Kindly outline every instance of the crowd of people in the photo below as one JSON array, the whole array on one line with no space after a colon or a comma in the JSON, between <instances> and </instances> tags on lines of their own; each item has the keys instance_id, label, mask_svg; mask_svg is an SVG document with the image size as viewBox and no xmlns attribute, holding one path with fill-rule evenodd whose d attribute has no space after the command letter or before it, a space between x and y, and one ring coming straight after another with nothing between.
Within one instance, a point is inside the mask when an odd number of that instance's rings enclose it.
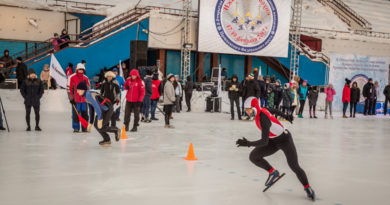
<instances>
[{"instance_id":1,"label":"crowd of people","mask_svg":"<svg viewBox=\"0 0 390 205\"><path fill-rule=\"evenodd\" d=\"M263 76L258 74L257 69L254 69L254 72L250 74L240 83L236 74L232 74L231 83L228 89L230 103L231 119L234 120L235 118L234 108L236 107L238 120L242 120L242 116L245 116L248 121L252 116L247 116L243 107L245 99L252 97L256 97L259 101L261 107L271 108L279 110L287 114L292 114L296 112L298 118L303 118L303 114L306 102L308 100L309 108L309 114L310 118L317 118L316 107L320 91L326 95L325 102L325 119L329 118L333 119L332 110L332 105L336 92L331 83L325 87L313 86L308 85L307 81L297 76L291 82L281 85L281 81L272 76ZM360 101L361 92L358 86L357 82L353 82L351 88L351 81L347 79L342 93L343 111L343 117L348 119L346 112L349 104L350 108L350 117L353 118L356 116L356 109L357 105ZM371 79L364 85L362 93L365 103L363 115L376 115L376 104L379 93L379 83ZM390 84L385 87L383 93L385 97L384 115L387 115L387 105L390 101ZM242 106L240 106L240 96L241 98Z\"/></svg>"}]
</instances>

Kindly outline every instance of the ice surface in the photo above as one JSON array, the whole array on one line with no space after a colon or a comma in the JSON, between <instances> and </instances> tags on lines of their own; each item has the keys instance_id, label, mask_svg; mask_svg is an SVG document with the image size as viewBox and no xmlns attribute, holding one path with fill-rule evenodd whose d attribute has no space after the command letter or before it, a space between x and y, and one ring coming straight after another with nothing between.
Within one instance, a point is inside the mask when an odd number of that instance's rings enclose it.
<instances>
[{"instance_id":1,"label":"ice surface","mask_svg":"<svg viewBox=\"0 0 390 205\"><path fill-rule=\"evenodd\" d=\"M159 121L148 124L141 123L138 133L127 133L129 140L113 143L111 148L100 148L98 143L101 139L95 130L88 134L72 134L70 108L64 91L51 91L42 98L41 124L42 132L25 132L24 107L18 92L0 90L12 133L0 132L0 194L1 204L11 205L74 204L119 204L189 204L213 205L240 204L292 204L302 205L314 203L305 199L305 194L299 182L288 166L281 151L267 158L271 164L282 172L286 172L286 176L265 193L261 192L268 173L252 165L248 159L249 153L252 149L236 147L234 143L237 138L246 137L251 140L259 139L260 134L253 122L231 121L230 115L223 113L206 113L202 111L203 100L200 96L194 99L197 112L174 114L173 124L177 128L170 130L163 128L163 115L158 114ZM300 164L307 174L311 185L315 190L319 199L315 204L388 204L387 194L390 189L390 137L390 118L366 118L325 120L321 112L321 118L316 120L304 119L296 119L293 125L284 123L292 133L298 153ZM184 160L190 141L194 144L195 154L199 161L189 162ZM227 105L223 104L225 111Z\"/></svg>"}]
</instances>

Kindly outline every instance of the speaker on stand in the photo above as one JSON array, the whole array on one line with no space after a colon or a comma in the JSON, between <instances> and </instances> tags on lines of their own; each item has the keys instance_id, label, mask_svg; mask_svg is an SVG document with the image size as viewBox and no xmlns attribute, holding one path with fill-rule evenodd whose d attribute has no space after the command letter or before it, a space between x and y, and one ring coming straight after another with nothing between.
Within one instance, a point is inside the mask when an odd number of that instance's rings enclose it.
<instances>
[{"instance_id":1,"label":"speaker on stand","mask_svg":"<svg viewBox=\"0 0 390 205\"><path fill-rule=\"evenodd\" d=\"M134 68L137 68L141 66L147 66L147 49L148 51L147 45L147 41L136 40L132 40L130 43L130 67L129 71L130 70Z\"/></svg>"}]
</instances>

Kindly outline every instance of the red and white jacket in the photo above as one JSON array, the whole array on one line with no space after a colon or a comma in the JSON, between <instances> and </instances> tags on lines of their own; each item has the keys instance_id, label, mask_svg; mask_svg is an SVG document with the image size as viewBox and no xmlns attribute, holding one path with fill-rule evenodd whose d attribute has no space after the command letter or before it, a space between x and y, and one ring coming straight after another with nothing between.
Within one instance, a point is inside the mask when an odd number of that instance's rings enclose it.
<instances>
[{"instance_id":1,"label":"red and white jacket","mask_svg":"<svg viewBox=\"0 0 390 205\"><path fill-rule=\"evenodd\" d=\"M257 141L251 142L251 146L264 146L267 144L269 139L272 139L282 135L282 134L286 132L286 130L284 127L277 118L270 113L266 108L260 108L258 100L254 97L249 97L245 102L244 107L247 108L253 108L257 111L256 112L255 122L257 126L262 132L262 137L261 139Z\"/></svg>"}]
</instances>

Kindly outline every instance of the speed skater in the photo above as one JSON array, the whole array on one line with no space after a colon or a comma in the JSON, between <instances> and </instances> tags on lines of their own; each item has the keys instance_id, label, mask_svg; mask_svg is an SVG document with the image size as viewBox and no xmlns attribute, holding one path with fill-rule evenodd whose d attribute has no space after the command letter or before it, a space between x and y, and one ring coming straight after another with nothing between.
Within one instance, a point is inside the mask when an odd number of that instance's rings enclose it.
<instances>
[{"instance_id":1,"label":"speed skater","mask_svg":"<svg viewBox=\"0 0 390 205\"><path fill-rule=\"evenodd\" d=\"M266 187L272 186L274 182L280 178L279 171L274 168L263 158L272 155L279 150L283 151L287 159L288 164L304 187L308 198L315 200L315 193L309 184L305 171L299 166L296 149L291 134L277 119L274 115L275 114L284 118L292 124L293 119L293 115L287 115L279 110L273 109L260 108L258 100L254 97L250 97L245 101L244 106L246 111L249 116L255 111L255 120L257 127L262 131L262 136L260 140L254 141L249 141L245 138L239 139L235 142L239 146L256 147L250 154L249 158L253 164L269 172L269 176L265 183Z\"/></svg>"}]
</instances>

